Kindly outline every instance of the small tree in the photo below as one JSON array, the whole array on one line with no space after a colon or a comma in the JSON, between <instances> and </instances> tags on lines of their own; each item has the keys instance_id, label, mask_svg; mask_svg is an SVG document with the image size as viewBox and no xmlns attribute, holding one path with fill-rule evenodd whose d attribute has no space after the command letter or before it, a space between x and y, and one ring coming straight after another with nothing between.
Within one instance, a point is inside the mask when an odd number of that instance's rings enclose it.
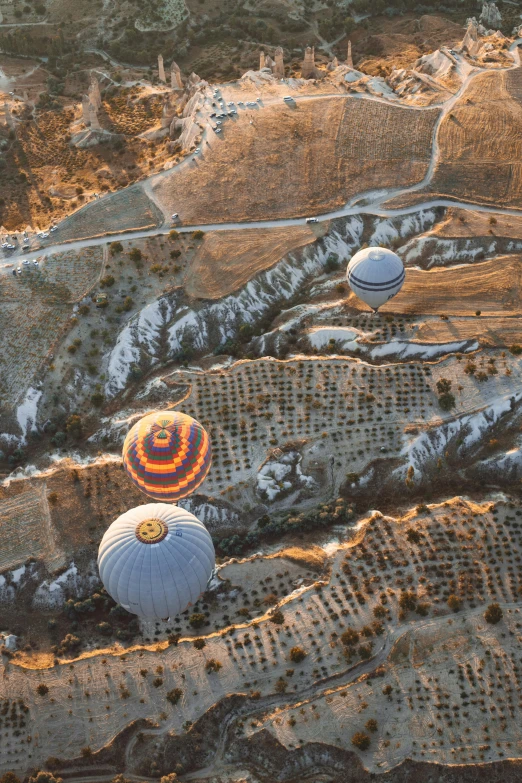
<instances>
[{"instance_id":1,"label":"small tree","mask_svg":"<svg viewBox=\"0 0 522 783\"><path fill-rule=\"evenodd\" d=\"M214 673L219 671L222 667L222 663L219 661L215 659L210 659L205 663L205 668L208 673Z\"/></svg>"},{"instance_id":2,"label":"small tree","mask_svg":"<svg viewBox=\"0 0 522 783\"><path fill-rule=\"evenodd\" d=\"M303 661L307 654L301 647L295 646L290 650L289 657L290 660L295 663L299 663Z\"/></svg>"},{"instance_id":3,"label":"small tree","mask_svg":"<svg viewBox=\"0 0 522 783\"><path fill-rule=\"evenodd\" d=\"M359 635L358 632L351 628L347 628L341 635L340 639L342 644L347 647L352 647L356 645L359 639Z\"/></svg>"},{"instance_id":4,"label":"small tree","mask_svg":"<svg viewBox=\"0 0 522 783\"><path fill-rule=\"evenodd\" d=\"M205 623L206 619L204 614L200 613L193 613L189 618L189 624L194 628L198 628L202 627Z\"/></svg>"},{"instance_id":5,"label":"small tree","mask_svg":"<svg viewBox=\"0 0 522 783\"><path fill-rule=\"evenodd\" d=\"M178 688L174 688L166 694L166 699L173 705L177 704L183 695L182 689Z\"/></svg>"},{"instance_id":6,"label":"small tree","mask_svg":"<svg viewBox=\"0 0 522 783\"><path fill-rule=\"evenodd\" d=\"M116 241L115 242L111 242L110 247L110 252L111 256L113 256L123 251L123 247L121 243L122 242Z\"/></svg>"},{"instance_id":7,"label":"small tree","mask_svg":"<svg viewBox=\"0 0 522 783\"><path fill-rule=\"evenodd\" d=\"M498 624L503 616L503 612L501 608L498 603L491 603L487 608L484 617L487 622L491 624Z\"/></svg>"},{"instance_id":8,"label":"small tree","mask_svg":"<svg viewBox=\"0 0 522 783\"><path fill-rule=\"evenodd\" d=\"M364 751L368 749L371 743L371 739L369 735L363 732L358 732L354 734L351 740L352 744L357 748L362 751Z\"/></svg>"},{"instance_id":9,"label":"small tree","mask_svg":"<svg viewBox=\"0 0 522 783\"><path fill-rule=\"evenodd\" d=\"M129 256L130 260L136 263L140 262L142 259L142 253L140 249L138 248L132 248L132 249L129 254Z\"/></svg>"},{"instance_id":10,"label":"small tree","mask_svg":"<svg viewBox=\"0 0 522 783\"><path fill-rule=\"evenodd\" d=\"M450 609L455 612L458 612L461 607L461 601L456 595L452 594L448 597L447 602L447 604Z\"/></svg>"}]
</instances>

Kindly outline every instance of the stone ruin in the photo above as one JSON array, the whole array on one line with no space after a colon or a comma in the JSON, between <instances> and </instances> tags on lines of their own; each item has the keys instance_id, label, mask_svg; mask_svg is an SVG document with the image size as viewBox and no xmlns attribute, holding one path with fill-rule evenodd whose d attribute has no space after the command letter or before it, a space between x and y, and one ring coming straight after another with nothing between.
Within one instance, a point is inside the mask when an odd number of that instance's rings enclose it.
<instances>
[{"instance_id":1,"label":"stone ruin","mask_svg":"<svg viewBox=\"0 0 522 783\"><path fill-rule=\"evenodd\" d=\"M489 30L492 29L497 30L500 26L502 22L502 15L495 2L484 2L479 20L482 25Z\"/></svg>"}]
</instances>

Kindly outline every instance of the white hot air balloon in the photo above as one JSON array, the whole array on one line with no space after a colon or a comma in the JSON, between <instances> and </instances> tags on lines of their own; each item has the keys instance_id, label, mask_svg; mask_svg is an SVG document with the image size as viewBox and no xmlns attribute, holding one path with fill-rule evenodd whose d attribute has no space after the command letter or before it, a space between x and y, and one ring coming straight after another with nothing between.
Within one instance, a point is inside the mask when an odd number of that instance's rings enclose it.
<instances>
[{"instance_id":1,"label":"white hot air balloon","mask_svg":"<svg viewBox=\"0 0 522 783\"><path fill-rule=\"evenodd\" d=\"M211 537L204 525L192 514L176 506L163 503L150 503L129 510L114 521L103 536L98 553L98 566L101 579L107 591L116 602L132 613L146 619L174 617L196 602L205 590L215 565L215 553Z\"/></svg>"},{"instance_id":2,"label":"white hot air balloon","mask_svg":"<svg viewBox=\"0 0 522 783\"><path fill-rule=\"evenodd\" d=\"M395 253L388 249L379 247L369 247L361 250L352 257L347 267L347 280L352 291L375 311L401 290L405 279L405 271L402 261Z\"/></svg>"}]
</instances>

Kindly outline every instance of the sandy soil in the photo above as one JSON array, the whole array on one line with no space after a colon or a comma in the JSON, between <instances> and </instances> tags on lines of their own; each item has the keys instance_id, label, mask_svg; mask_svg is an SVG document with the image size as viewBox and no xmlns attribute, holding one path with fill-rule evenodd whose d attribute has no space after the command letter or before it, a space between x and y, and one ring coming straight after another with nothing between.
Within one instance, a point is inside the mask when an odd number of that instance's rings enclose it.
<instances>
[{"instance_id":1,"label":"sandy soil","mask_svg":"<svg viewBox=\"0 0 522 783\"><path fill-rule=\"evenodd\" d=\"M482 345L493 347L502 347L522 343L522 326L518 318L503 318L487 317L478 319L473 317L462 319L457 317L447 321L427 320L418 330L416 336L418 340L437 343L471 339L478 339Z\"/></svg>"},{"instance_id":2,"label":"sandy soil","mask_svg":"<svg viewBox=\"0 0 522 783\"><path fill-rule=\"evenodd\" d=\"M519 256L503 256L483 263L446 269L436 269L429 271L407 269L405 283L400 293L379 310L383 313L420 313L428 315L472 315L478 310L488 316L516 315L522 313L521 290L521 281L522 263ZM361 309L364 305L352 293L347 302L352 306Z\"/></svg>"},{"instance_id":3,"label":"sandy soil","mask_svg":"<svg viewBox=\"0 0 522 783\"><path fill-rule=\"evenodd\" d=\"M438 116L438 110L419 111L361 99L339 97L298 102L295 109L281 103L269 104L254 112L243 113L225 124L222 138L210 138L210 147L204 147L201 159L153 180L154 194L166 211L177 211L184 222L197 224L217 221L291 217L327 211L344 205L349 197L372 188L413 184L424 177L430 156L433 127ZM402 133L405 122L411 131L407 137ZM360 127L366 128L361 136Z\"/></svg>"},{"instance_id":4,"label":"sandy soil","mask_svg":"<svg viewBox=\"0 0 522 783\"><path fill-rule=\"evenodd\" d=\"M284 227L272 229L254 229L241 232L207 232L203 241L196 253L184 281L186 291L189 296L207 299L218 299L240 288L259 272L269 268L292 250L314 242L317 236L307 227Z\"/></svg>"}]
</instances>

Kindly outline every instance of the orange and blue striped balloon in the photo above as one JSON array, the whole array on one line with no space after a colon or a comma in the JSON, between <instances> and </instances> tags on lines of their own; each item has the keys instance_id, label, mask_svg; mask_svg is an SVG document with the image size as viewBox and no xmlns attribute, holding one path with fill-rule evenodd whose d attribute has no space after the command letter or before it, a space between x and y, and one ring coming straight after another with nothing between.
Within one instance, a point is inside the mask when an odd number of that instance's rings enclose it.
<instances>
[{"instance_id":1,"label":"orange and blue striped balloon","mask_svg":"<svg viewBox=\"0 0 522 783\"><path fill-rule=\"evenodd\" d=\"M127 435L123 448L123 465L134 484L147 495L159 501L176 502L194 492L204 480L210 468L211 460L211 446L209 436L201 424L188 415L174 411L162 411L145 416L133 426Z\"/></svg>"}]
</instances>

